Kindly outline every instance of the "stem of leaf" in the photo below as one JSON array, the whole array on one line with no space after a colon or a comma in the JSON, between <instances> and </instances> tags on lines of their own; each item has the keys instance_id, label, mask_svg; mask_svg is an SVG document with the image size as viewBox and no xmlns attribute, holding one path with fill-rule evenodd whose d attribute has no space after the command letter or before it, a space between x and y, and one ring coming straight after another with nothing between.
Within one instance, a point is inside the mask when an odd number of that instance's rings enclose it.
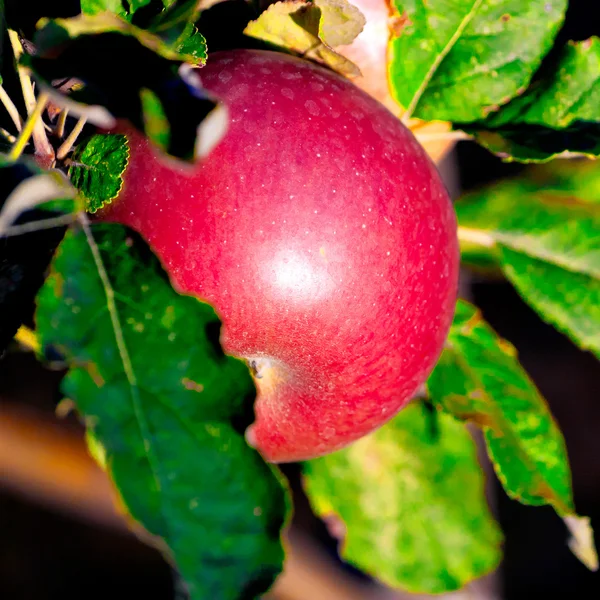
<instances>
[{"instance_id":1,"label":"stem of leaf","mask_svg":"<svg viewBox=\"0 0 600 600\"><path fill-rule=\"evenodd\" d=\"M60 112L58 119L55 132L58 138L61 139L64 137L65 127L67 117L69 112L67 107Z\"/></svg>"},{"instance_id":2,"label":"stem of leaf","mask_svg":"<svg viewBox=\"0 0 600 600\"><path fill-rule=\"evenodd\" d=\"M458 130L454 131L433 133L420 133L413 132L417 140L422 143L436 141L454 141L469 140L473 139L472 136L463 131Z\"/></svg>"},{"instance_id":3,"label":"stem of leaf","mask_svg":"<svg viewBox=\"0 0 600 600\"><path fill-rule=\"evenodd\" d=\"M458 229L458 239L461 244L471 244L488 248L492 248L496 246L496 241L493 236L486 231L459 226Z\"/></svg>"},{"instance_id":4,"label":"stem of leaf","mask_svg":"<svg viewBox=\"0 0 600 600\"><path fill-rule=\"evenodd\" d=\"M68 154L71 150L77 139L84 127L86 123L86 117L80 117L80 118L69 135L65 140L58 150L56 156L58 160L63 160Z\"/></svg>"},{"instance_id":5,"label":"stem of leaf","mask_svg":"<svg viewBox=\"0 0 600 600\"><path fill-rule=\"evenodd\" d=\"M31 79L27 71L19 62L24 51L17 32L9 29L8 32L14 55L17 62L17 69L26 106L29 117L30 117L38 105L35 95ZM47 137L40 112L34 125L32 134L37 154L43 158L45 163L51 163L54 159L54 150Z\"/></svg>"},{"instance_id":6,"label":"stem of leaf","mask_svg":"<svg viewBox=\"0 0 600 600\"><path fill-rule=\"evenodd\" d=\"M30 114L16 142L11 149L8 157L13 160L17 160L21 155L32 134L34 134L37 123L42 124L42 130L43 128L43 124L41 120L41 116L48 102L49 98L48 93L41 93L33 110Z\"/></svg>"},{"instance_id":7,"label":"stem of leaf","mask_svg":"<svg viewBox=\"0 0 600 600\"><path fill-rule=\"evenodd\" d=\"M16 127L18 132L20 132L22 128L22 119L18 112L18 110L10 97L0 83L0 102L3 104Z\"/></svg>"}]
</instances>

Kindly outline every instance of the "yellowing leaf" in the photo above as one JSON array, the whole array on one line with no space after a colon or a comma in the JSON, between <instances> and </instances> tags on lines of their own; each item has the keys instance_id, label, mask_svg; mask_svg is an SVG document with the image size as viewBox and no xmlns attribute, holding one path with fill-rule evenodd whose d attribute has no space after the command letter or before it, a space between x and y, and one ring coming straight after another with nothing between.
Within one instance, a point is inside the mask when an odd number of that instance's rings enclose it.
<instances>
[{"instance_id":1,"label":"yellowing leaf","mask_svg":"<svg viewBox=\"0 0 600 600\"><path fill-rule=\"evenodd\" d=\"M499 337L485 322L475 307L461 300L458 305L446 347L427 383L429 394L435 404L459 419L473 423L482 429L489 454L499 479L509 496L530 505L551 505L560 516L569 518L568 523L578 523L576 543L570 543L574 553L588 565L594 565L595 550L588 524L575 514L570 469L563 437L544 400L517 360L515 349L505 340Z\"/></svg>"},{"instance_id":2,"label":"yellowing leaf","mask_svg":"<svg viewBox=\"0 0 600 600\"><path fill-rule=\"evenodd\" d=\"M285 48L303 56L321 63L346 76L356 76L360 74L359 69L352 62L333 50L332 45L349 44L361 30L364 24L364 18L360 12L344 0L321 0L318 4L294 0L289 2L279 2L272 5L255 20L249 23L244 32L245 34Z\"/></svg>"},{"instance_id":3,"label":"yellowing leaf","mask_svg":"<svg viewBox=\"0 0 600 600\"><path fill-rule=\"evenodd\" d=\"M313 508L327 523L344 524L346 532L341 545L341 554L347 560L387 584L416 592L441 593L458 589L495 568L500 560L501 534L486 505L482 472L473 441L465 426L450 415L431 409L420 402L405 408L388 424L339 452L308 462L305 466L305 486Z\"/></svg>"}]
</instances>

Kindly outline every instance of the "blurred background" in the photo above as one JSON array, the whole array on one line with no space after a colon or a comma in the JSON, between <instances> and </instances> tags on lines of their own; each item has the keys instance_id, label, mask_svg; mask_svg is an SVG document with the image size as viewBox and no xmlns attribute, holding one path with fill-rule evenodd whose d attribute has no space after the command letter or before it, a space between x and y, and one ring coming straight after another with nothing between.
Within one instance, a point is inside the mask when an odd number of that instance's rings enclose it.
<instances>
[{"instance_id":1,"label":"blurred background","mask_svg":"<svg viewBox=\"0 0 600 600\"><path fill-rule=\"evenodd\" d=\"M0 598L8 600L92 600L141 598L145 600L168 600L175 597L172 571L161 555L130 534L115 505L108 481L86 452L82 427L73 414L55 415L61 398L58 388L62 373L40 367L33 354L15 344L0 361ZM589 516L600 531L600 365L591 354L578 350L569 340L541 321L505 281L464 272L462 292L480 307L491 325L518 348L521 361L546 398L564 434L572 466L575 499L578 513ZM551 508L528 508L508 499L486 464L490 504L505 534L505 555L499 571L459 592L442 598L460 600L600 599L600 575L589 572L567 549L565 527ZM269 596L270 600L392 600L424 598L386 589L337 560L337 541L329 536L326 526L313 516L302 491L299 465L284 467L295 496L296 516L289 535L289 555L284 573ZM474 144L461 142L440 167L454 195L517 173L522 167L505 164ZM571 1L567 25L559 40L582 39L600 31L597 17L591 17L589 0Z\"/></svg>"}]
</instances>

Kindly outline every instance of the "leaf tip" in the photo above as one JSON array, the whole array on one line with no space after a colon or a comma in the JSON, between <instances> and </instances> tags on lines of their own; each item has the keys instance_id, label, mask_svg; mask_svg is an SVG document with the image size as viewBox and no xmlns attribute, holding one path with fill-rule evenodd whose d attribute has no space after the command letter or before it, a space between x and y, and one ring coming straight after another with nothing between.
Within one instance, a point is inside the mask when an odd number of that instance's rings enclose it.
<instances>
[{"instance_id":1,"label":"leaf tip","mask_svg":"<svg viewBox=\"0 0 600 600\"><path fill-rule=\"evenodd\" d=\"M589 517L580 517L571 515L564 517L564 521L571 535L568 541L568 546L571 551L586 567L592 571L598 571L599 567L599 561Z\"/></svg>"}]
</instances>

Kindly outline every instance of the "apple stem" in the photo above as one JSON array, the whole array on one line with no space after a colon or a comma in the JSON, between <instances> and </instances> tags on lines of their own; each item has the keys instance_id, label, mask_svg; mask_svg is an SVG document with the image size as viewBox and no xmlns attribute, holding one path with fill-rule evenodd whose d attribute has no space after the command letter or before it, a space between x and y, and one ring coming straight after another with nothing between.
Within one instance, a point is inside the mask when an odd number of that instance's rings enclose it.
<instances>
[{"instance_id":1,"label":"apple stem","mask_svg":"<svg viewBox=\"0 0 600 600\"><path fill-rule=\"evenodd\" d=\"M87 120L86 117L82 116L79 119L71 132L60 147L57 152L57 159L61 160L65 158L71 150L81 132L82 132Z\"/></svg>"},{"instance_id":2,"label":"apple stem","mask_svg":"<svg viewBox=\"0 0 600 600\"><path fill-rule=\"evenodd\" d=\"M22 128L23 122L18 110L10 97L6 91L0 83L0 102L3 104L12 120L18 132L20 132Z\"/></svg>"},{"instance_id":3,"label":"apple stem","mask_svg":"<svg viewBox=\"0 0 600 600\"><path fill-rule=\"evenodd\" d=\"M487 248L494 248L496 244L496 241L492 235L483 230L479 230L461 226L458 226L458 237L459 241L473 244Z\"/></svg>"},{"instance_id":4,"label":"apple stem","mask_svg":"<svg viewBox=\"0 0 600 600\"><path fill-rule=\"evenodd\" d=\"M8 155L11 160L18 160L33 133L34 137L37 124L42 124L42 131L43 129L43 124L40 118L48 102L49 98L48 93L42 93L37 100L35 105L28 118L20 134Z\"/></svg>"},{"instance_id":5,"label":"apple stem","mask_svg":"<svg viewBox=\"0 0 600 600\"><path fill-rule=\"evenodd\" d=\"M262 378L263 376L261 372L261 364L260 364L258 359L252 359L247 362L249 362L249 366L251 370L254 377L258 379Z\"/></svg>"},{"instance_id":6,"label":"apple stem","mask_svg":"<svg viewBox=\"0 0 600 600\"><path fill-rule=\"evenodd\" d=\"M431 133L415 133L413 132L417 140L422 143L436 141L453 141L472 140L474 137L461 130L456 130L454 131Z\"/></svg>"},{"instance_id":7,"label":"apple stem","mask_svg":"<svg viewBox=\"0 0 600 600\"><path fill-rule=\"evenodd\" d=\"M19 61L24 52L22 44L16 31L9 29L8 31L9 37L17 65L17 70L21 85L24 101L30 118L40 103L36 99L32 81L25 67L19 64ZM36 153L42 160L44 164L52 164L54 160L54 150L47 137L41 115L45 107L45 103L33 124L33 132L32 132ZM40 98L44 95L45 94L40 94Z\"/></svg>"}]
</instances>

